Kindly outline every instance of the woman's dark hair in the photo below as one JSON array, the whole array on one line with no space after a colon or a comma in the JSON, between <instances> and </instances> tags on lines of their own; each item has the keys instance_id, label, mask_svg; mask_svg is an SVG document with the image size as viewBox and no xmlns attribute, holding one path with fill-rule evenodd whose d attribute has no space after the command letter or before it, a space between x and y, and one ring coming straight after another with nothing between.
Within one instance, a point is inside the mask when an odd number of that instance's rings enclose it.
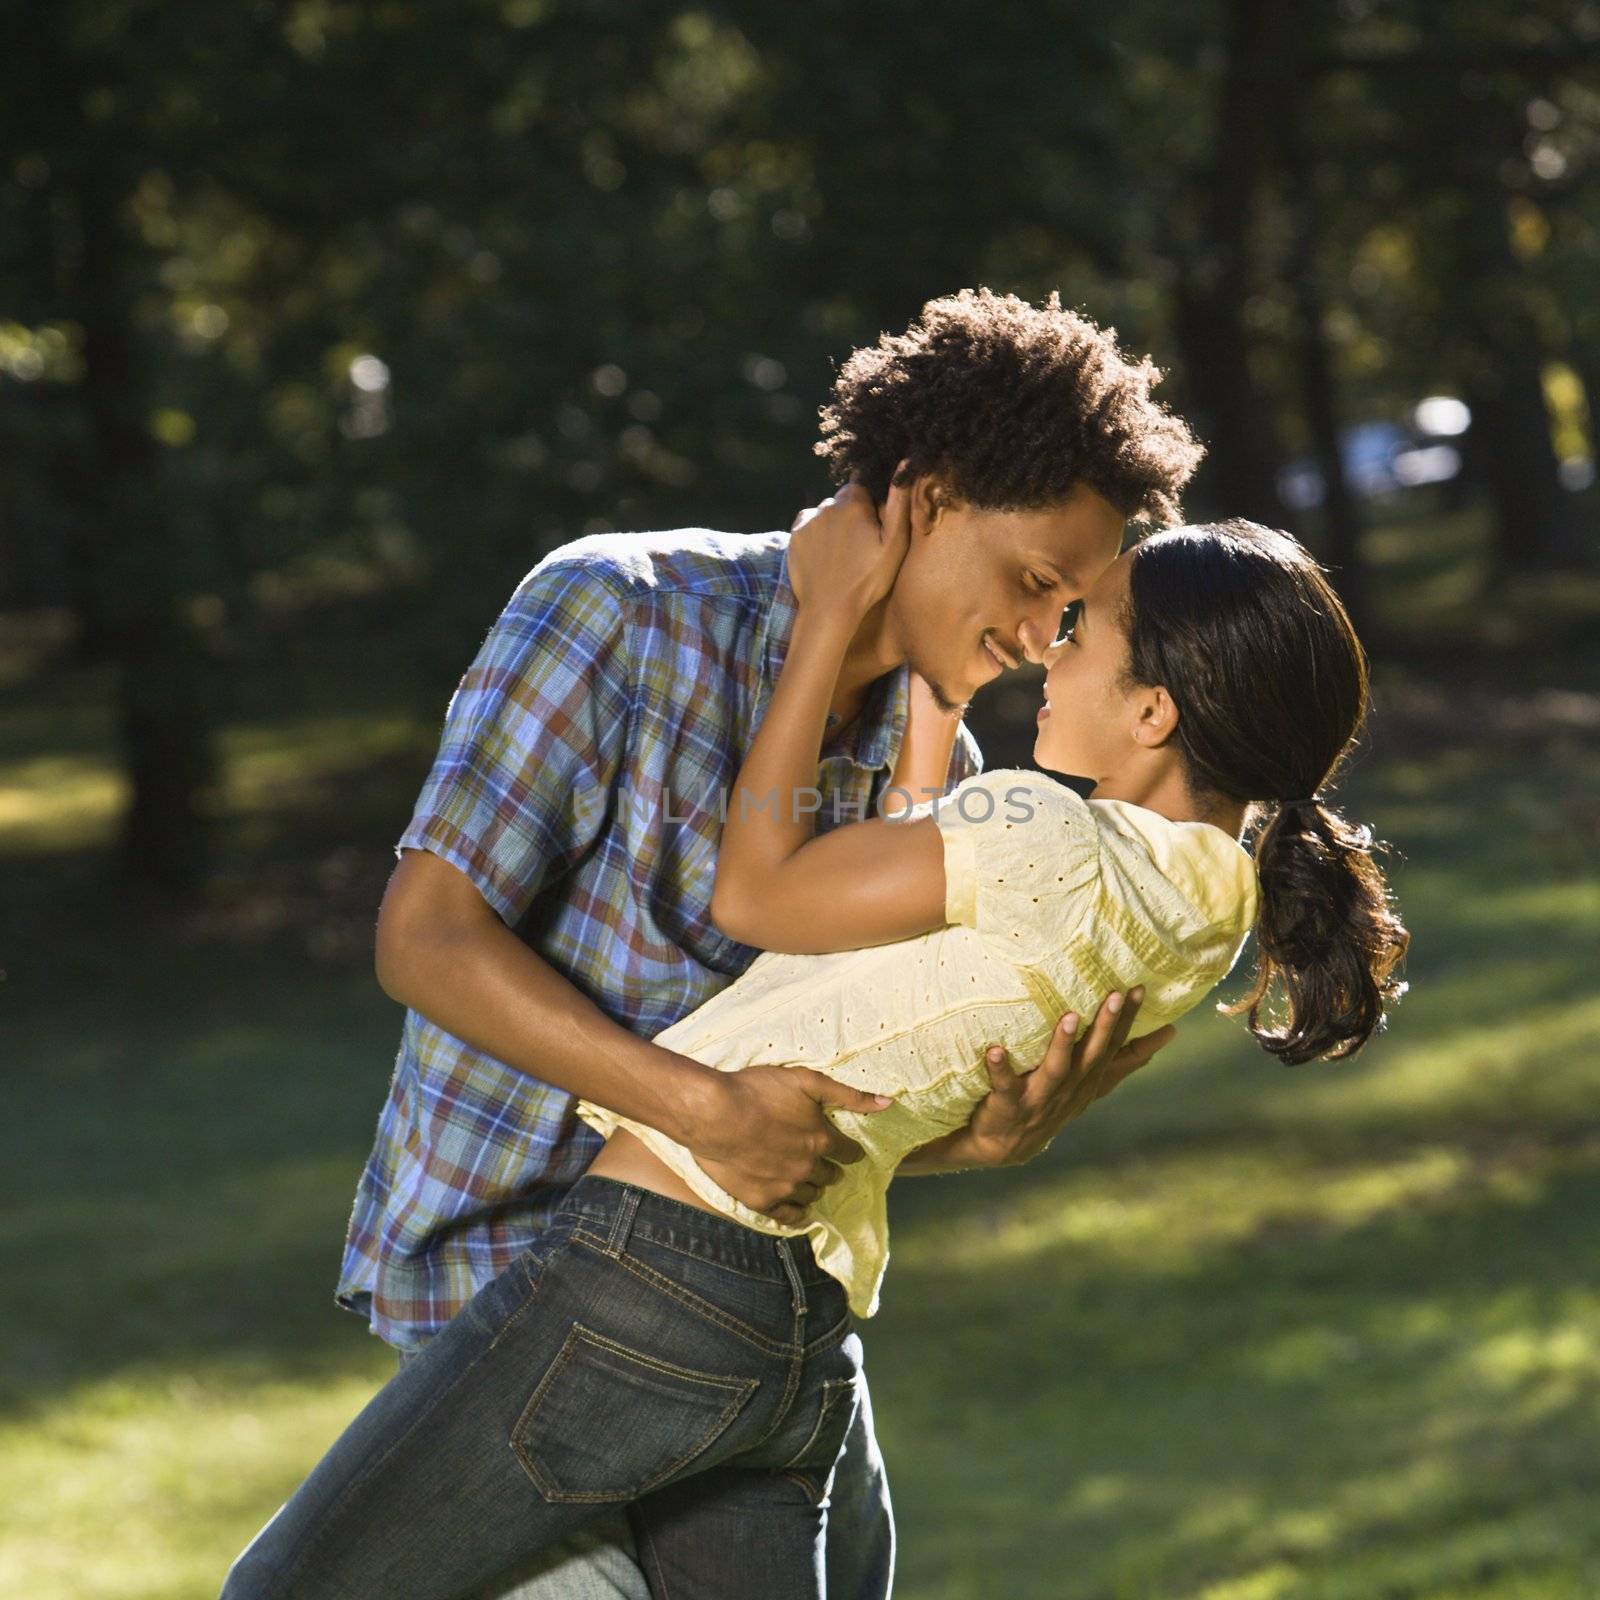
<instances>
[{"instance_id":1,"label":"woman's dark hair","mask_svg":"<svg viewBox=\"0 0 1600 1600\"><path fill-rule=\"evenodd\" d=\"M881 334L876 345L856 349L843 364L821 415L822 437L813 450L826 459L835 486L856 475L878 504L885 500L898 461L909 457L908 476L936 475L963 501L987 510L1033 510L1061 503L1082 482L1131 520L1166 525L1180 520L1178 497L1205 452L1184 421L1149 396L1161 376L1148 357L1131 363L1116 344L1116 333L1063 306L1054 290L1042 308L982 288L927 302L905 335Z\"/></svg>"},{"instance_id":2,"label":"woman's dark hair","mask_svg":"<svg viewBox=\"0 0 1600 1600\"><path fill-rule=\"evenodd\" d=\"M1384 1002L1398 999L1407 986L1393 977L1410 937L1392 908L1370 830L1347 821L1321 797L1363 724L1368 702L1367 659L1342 604L1312 556L1288 534L1240 519L1155 533L1132 549L1125 626L1132 684L1165 687L1178 708L1175 742L1196 799L1215 795L1236 802L1278 802L1270 814L1253 808L1254 856L1260 888L1255 981L1246 997L1219 1008L1229 1015L1247 1010L1251 1034L1286 1065L1349 1056L1385 1024ZM1278 1028L1261 1026L1261 1011L1276 981L1287 1010Z\"/></svg>"}]
</instances>

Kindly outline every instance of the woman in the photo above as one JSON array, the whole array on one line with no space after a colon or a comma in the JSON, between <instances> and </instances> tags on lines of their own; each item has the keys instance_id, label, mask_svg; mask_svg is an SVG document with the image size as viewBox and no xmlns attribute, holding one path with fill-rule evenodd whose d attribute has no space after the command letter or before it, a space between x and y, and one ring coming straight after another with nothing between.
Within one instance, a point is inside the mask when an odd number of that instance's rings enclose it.
<instances>
[{"instance_id":1,"label":"woman","mask_svg":"<svg viewBox=\"0 0 1600 1600\"><path fill-rule=\"evenodd\" d=\"M815 836L805 804L845 643L892 583L909 538L905 488L891 488L880 541L826 510L795 531L788 559L800 610L777 688L729 800L712 913L725 932L767 950L740 979L656 1039L725 1071L763 1061L811 1068L894 1101L880 1112L833 1116L864 1152L800 1194L786 1221L744 1208L679 1144L584 1101L578 1114L611 1137L545 1234L384 1388L235 1564L223 1595L460 1597L490 1583L606 1506L625 1502L652 1591L671 1596L819 1596L828 1479L854 1413L861 1346L850 1317L873 1314L888 1250L883 1192L903 1156L962 1124L991 1087L981 1048L995 1037L1032 1061L1063 1010L1086 1012L1106 989L1143 993L1142 1032L1172 1021L1229 972L1252 925L1259 941L1255 983L1239 1004L1257 1041L1286 1064L1353 1053L1382 1025L1408 935L1391 910L1367 833L1341 820L1320 795L1358 730L1367 702L1365 659L1340 604L1311 558L1289 536L1242 522L1157 533L1119 558L1089 591L1070 634L1050 648L1035 756L1043 767L1096 780L1091 797L1020 769L978 774L945 798ZM954 726L934 691L919 695L906 745L940 774ZM1273 806L1249 856L1239 841L1262 803ZM1281 992L1281 1023L1262 1020L1269 990Z\"/></svg>"}]
</instances>

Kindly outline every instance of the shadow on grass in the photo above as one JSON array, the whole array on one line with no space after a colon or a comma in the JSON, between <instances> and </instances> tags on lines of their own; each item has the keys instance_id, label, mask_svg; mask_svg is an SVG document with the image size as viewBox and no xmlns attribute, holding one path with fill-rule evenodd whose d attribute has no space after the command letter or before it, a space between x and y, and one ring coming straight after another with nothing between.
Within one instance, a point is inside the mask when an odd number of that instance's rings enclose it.
<instances>
[{"instance_id":1,"label":"shadow on grass","mask_svg":"<svg viewBox=\"0 0 1600 1600\"><path fill-rule=\"evenodd\" d=\"M67 981L13 982L5 1028L7 1056L26 1068L10 1075L1 1185L7 1217L0 1272L29 1288L8 1318L8 1359L0 1391L5 1408L48 1406L53 1393L149 1363L178 1367L203 1358L305 1373L370 1361L363 1323L335 1307L332 1296L350 1204L388 1084L402 1016L365 970L308 959L297 938L266 936L244 948L211 942L123 943L112 930L95 929L72 950ZM15 966L36 974L43 966L26 955Z\"/></svg>"}]
</instances>

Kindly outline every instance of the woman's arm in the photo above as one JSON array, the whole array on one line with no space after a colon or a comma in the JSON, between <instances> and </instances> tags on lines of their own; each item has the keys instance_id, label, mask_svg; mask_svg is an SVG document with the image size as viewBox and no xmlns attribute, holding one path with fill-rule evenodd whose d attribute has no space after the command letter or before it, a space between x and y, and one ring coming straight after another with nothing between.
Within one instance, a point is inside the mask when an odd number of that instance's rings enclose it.
<instances>
[{"instance_id":1,"label":"woman's arm","mask_svg":"<svg viewBox=\"0 0 1600 1600\"><path fill-rule=\"evenodd\" d=\"M827 712L845 653L863 616L888 592L909 540L909 505L906 491L892 488L879 539L842 506L813 518L792 536L790 561L799 607L779 681L729 797L711 906L712 922L729 936L764 949L806 954L855 949L905 938L945 926L943 842L931 817L902 822L873 818L815 835L816 775Z\"/></svg>"},{"instance_id":2,"label":"woman's arm","mask_svg":"<svg viewBox=\"0 0 1600 1600\"><path fill-rule=\"evenodd\" d=\"M852 630L847 621L800 610L787 655L764 719L735 781L721 838L711 909L713 924L731 937L763 949L801 954L860 949L944 927L945 880L942 836L931 817L900 822L875 818L840 825L816 837L813 819L818 758L828 704Z\"/></svg>"}]
</instances>

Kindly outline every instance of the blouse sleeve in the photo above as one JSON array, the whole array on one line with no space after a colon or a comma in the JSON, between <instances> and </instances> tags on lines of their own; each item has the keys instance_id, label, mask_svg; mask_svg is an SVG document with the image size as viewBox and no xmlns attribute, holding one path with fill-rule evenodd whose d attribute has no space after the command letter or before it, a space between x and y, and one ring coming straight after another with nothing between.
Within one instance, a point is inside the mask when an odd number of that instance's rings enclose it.
<instances>
[{"instance_id":1,"label":"blouse sleeve","mask_svg":"<svg viewBox=\"0 0 1600 1600\"><path fill-rule=\"evenodd\" d=\"M1071 789L1036 771L1000 769L972 776L922 810L933 817L943 838L947 921L1003 940L1016 957L1031 959L1060 945L1062 937L1093 913L1093 884L1099 872L1098 834L1091 807Z\"/></svg>"}]
</instances>

